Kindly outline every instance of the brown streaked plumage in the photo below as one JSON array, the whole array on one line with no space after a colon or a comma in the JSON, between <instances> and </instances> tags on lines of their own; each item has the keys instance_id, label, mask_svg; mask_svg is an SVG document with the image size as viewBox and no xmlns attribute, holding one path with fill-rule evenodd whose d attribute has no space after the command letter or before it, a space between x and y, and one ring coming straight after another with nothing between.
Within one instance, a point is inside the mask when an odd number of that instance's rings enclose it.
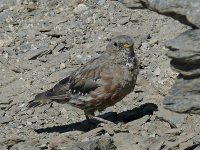
<instances>
[{"instance_id":1,"label":"brown streaked plumage","mask_svg":"<svg viewBox=\"0 0 200 150\"><path fill-rule=\"evenodd\" d=\"M101 111L108 107L113 105L124 98L128 94L133 91L138 73L138 62L135 54L133 48L133 42L130 37L125 35L121 35L116 37L110 41L111 42L107 45L105 53L101 55L101 56L90 61L86 64L71 73L69 76L62 80L51 89L43 93L36 95L35 99L29 102L28 107L34 107L46 104L53 101L60 103L67 103L71 105L79 108L85 111L86 117L87 119L92 118L105 122L102 118L94 117L94 112L97 110Z\"/></svg>"}]
</instances>

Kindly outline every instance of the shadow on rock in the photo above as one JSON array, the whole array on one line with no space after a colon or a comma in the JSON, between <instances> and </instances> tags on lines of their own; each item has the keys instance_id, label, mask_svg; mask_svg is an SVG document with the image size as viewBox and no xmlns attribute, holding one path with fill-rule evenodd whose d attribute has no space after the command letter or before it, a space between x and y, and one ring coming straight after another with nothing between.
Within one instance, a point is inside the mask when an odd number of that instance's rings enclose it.
<instances>
[{"instance_id":1,"label":"shadow on rock","mask_svg":"<svg viewBox=\"0 0 200 150\"><path fill-rule=\"evenodd\" d=\"M98 116L99 117L113 122L116 123L122 122L127 123L141 118L146 115L150 115L153 114L154 111L157 111L157 105L152 103L148 103L144 104L139 107L133 108L132 110L128 110L120 113L118 114L114 112L108 112ZM45 128L35 129L34 131L38 133L44 133L42 132L50 133L57 132L62 133L72 131L82 131L87 132L93 129L97 128L100 122L96 120L92 120L89 122L86 120L83 121L66 125L57 126Z\"/></svg>"},{"instance_id":2,"label":"shadow on rock","mask_svg":"<svg viewBox=\"0 0 200 150\"><path fill-rule=\"evenodd\" d=\"M154 111L157 111L158 110L158 106L155 104L151 103L147 103L145 104L144 104L139 107L133 108L135 109L125 111L118 114L119 118L121 118L122 121L128 123L126 122L130 122L141 118L144 116L148 115L152 115Z\"/></svg>"},{"instance_id":3,"label":"shadow on rock","mask_svg":"<svg viewBox=\"0 0 200 150\"><path fill-rule=\"evenodd\" d=\"M194 145L193 145L184 149L185 150L193 150L197 148L198 147L200 147L200 144L196 144Z\"/></svg>"}]
</instances>

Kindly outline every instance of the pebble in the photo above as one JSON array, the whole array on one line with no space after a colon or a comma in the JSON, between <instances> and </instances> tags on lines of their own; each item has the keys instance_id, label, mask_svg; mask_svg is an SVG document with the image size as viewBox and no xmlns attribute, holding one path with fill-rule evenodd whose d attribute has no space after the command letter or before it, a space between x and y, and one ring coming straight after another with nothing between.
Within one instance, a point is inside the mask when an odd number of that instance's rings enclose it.
<instances>
[{"instance_id":1,"label":"pebble","mask_svg":"<svg viewBox=\"0 0 200 150\"><path fill-rule=\"evenodd\" d=\"M158 39L150 39L149 44L152 48L155 44L158 44Z\"/></svg>"},{"instance_id":2,"label":"pebble","mask_svg":"<svg viewBox=\"0 0 200 150\"><path fill-rule=\"evenodd\" d=\"M4 110L0 110L0 115L1 119L5 114L5 111Z\"/></svg>"},{"instance_id":3,"label":"pebble","mask_svg":"<svg viewBox=\"0 0 200 150\"><path fill-rule=\"evenodd\" d=\"M75 8L74 8L73 12L77 14L81 13L89 9L85 4L80 4Z\"/></svg>"},{"instance_id":4,"label":"pebble","mask_svg":"<svg viewBox=\"0 0 200 150\"><path fill-rule=\"evenodd\" d=\"M128 16L126 17L121 18L118 22L117 20L117 24L124 25L129 22L130 18L130 16Z\"/></svg>"},{"instance_id":5,"label":"pebble","mask_svg":"<svg viewBox=\"0 0 200 150\"><path fill-rule=\"evenodd\" d=\"M161 72L161 69L160 68L156 68L154 72L155 77L156 76L159 76Z\"/></svg>"},{"instance_id":6,"label":"pebble","mask_svg":"<svg viewBox=\"0 0 200 150\"><path fill-rule=\"evenodd\" d=\"M3 117L1 118L0 119L0 124L7 124L13 120L13 118L11 117Z\"/></svg>"},{"instance_id":7,"label":"pebble","mask_svg":"<svg viewBox=\"0 0 200 150\"><path fill-rule=\"evenodd\" d=\"M200 135L196 135L193 139L193 140L195 144L200 144Z\"/></svg>"},{"instance_id":8,"label":"pebble","mask_svg":"<svg viewBox=\"0 0 200 150\"><path fill-rule=\"evenodd\" d=\"M60 69L62 69L66 68L66 67L65 63L61 63L60 65Z\"/></svg>"},{"instance_id":9,"label":"pebble","mask_svg":"<svg viewBox=\"0 0 200 150\"><path fill-rule=\"evenodd\" d=\"M106 0L96 0L98 5L103 6L105 4Z\"/></svg>"},{"instance_id":10,"label":"pebble","mask_svg":"<svg viewBox=\"0 0 200 150\"><path fill-rule=\"evenodd\" d=\"M27 121L27 125L32 125L32 123Z\"/></svg>"},{"instance_id":11,"label":"pebble","mask_svg":"<svg viewBox=\"0 0 200 150\"><path fill-rule=\"evenodd\" d=\"M61 51L65 48L65 44L62 43L58 45L54 48L54 53L57 53Z\"/></svg>"}]
</instances>

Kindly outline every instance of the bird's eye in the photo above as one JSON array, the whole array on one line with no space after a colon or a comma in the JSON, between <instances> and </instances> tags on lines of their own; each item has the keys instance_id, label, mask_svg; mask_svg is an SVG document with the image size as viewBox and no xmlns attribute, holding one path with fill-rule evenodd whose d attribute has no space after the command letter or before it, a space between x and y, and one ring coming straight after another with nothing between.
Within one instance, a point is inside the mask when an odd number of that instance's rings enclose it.
<instances>
[{"instance_id":1,"label":"bird's eye","mask_svg":"<svg viewBox=\"0 0 200 150\"><path fill-rule=\"evenodd\" d=\"M115 42L114 41L114 46L117 47L119 45Z\"/></svg>"}]
</instances>

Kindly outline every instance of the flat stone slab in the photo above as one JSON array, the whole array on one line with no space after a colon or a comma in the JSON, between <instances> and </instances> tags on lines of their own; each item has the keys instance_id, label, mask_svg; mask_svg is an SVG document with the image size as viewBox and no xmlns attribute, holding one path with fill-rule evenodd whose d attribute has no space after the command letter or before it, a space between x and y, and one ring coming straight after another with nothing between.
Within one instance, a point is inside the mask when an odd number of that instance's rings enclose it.
<instances>
[{"instance_id":1,"label":"flat stone slab","mask_svg":"<svg viewBox=\"0 0 200 150\"><path fill-rule=\"evenodd\" d=\"M170 110L181 113L193 113L200 114L200 79L198 78L190 80L178 79L177 79L175 84L173 86L169 93L165 98L163 104L164 102L164 107Z\"/></svg>"},{"instance_id":2,"label":"flat stone slab","mask_svg":"<svg viewBox=\"0 0 200 150\"><path fill-rule=\"evenodd\" d=\"M170 50L167 54L168 57L172 59L171 64L174 69L178 72L185 76L200 76L200 48L199 50L200 44L200 30L191 30L184 32L174 39L166 42L166 47Z\"/></svg>"}]
</instances>

